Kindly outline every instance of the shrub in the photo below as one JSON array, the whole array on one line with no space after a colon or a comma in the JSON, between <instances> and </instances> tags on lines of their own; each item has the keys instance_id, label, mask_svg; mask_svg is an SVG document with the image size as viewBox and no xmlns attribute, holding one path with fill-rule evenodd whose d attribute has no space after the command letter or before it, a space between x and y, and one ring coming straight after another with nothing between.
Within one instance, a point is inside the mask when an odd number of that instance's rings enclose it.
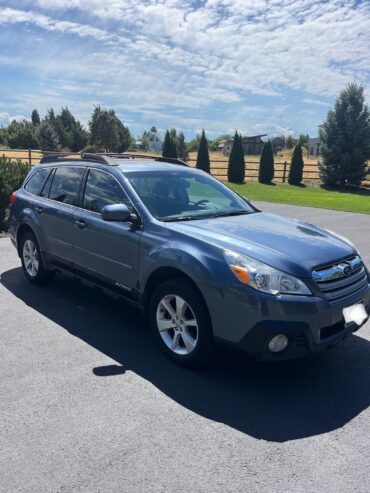
<instances>
[{"instance_id":1,"label":"shrub","mask_svg":"<svg viewBox=\"0 0 370 493\"><path fill-rule=\"evenodd\" d=\"M245 168L244 151L241 137L236 131L234 138L233 145L230 153L228 167L228 181L235 183L243 183L245 178Z\"/></svg>"},{"instance_id":2,"label":"shrub","mask_svg":"<svg viewBox=\"0 0 370 493\"><path fill-rule=\"evenodd\" d=\"M294 148L292 155L291 164L289 172L288 180L289 184L294 185L300 185L302 181L303 177L303 169L304 165L302 153L302 147L299 142Z\"/></svg>"},{"instance_id":3,"label":"shrub","mask_svg":"<svg viewBox=\"0 0 370 493\"><path fill-rule=\"evenodd\" d=\"M271 142L267 141L263 146L260 159L259 174L258 178L260 183L270 184L273 179L274 175L274 160L272 146Z\"/></svg>"},{"instance_id":4,"label":"shrub","mask_svg":"<svg viewBox=\"0 0 370 493\"><path fill-rule=\"evenodd\" d=\"M208 173L210 173L210 162L209 155L208 142L203 129L202 132L199 142L197 157L196 167Z\"/></svg>"},{"instance_id":5,"label":"shrub","mask_svg":"<svg viewBox=\"0 0 370 493\"><path fill-rule=\"evenodd\" d=\"M19 160L13 161L3 156L0 159L0 230L4 229L5 227L6 218L11 194L20 187L31 168L28 164L24 164Z\"/></svg>"}]
</instances>

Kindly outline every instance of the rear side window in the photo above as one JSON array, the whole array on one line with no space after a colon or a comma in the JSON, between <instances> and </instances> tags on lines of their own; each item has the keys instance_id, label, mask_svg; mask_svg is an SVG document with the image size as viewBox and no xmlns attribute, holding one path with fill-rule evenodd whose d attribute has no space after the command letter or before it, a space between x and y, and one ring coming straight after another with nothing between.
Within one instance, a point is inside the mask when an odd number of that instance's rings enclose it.
<instances>
[{"instance_id":1,"label":"rear side window","mask_svg":"<svg viewBox=\"0 0 370 493\"><path fill-rule=\"evenodd\" d=\"M54 172L54 168L49 175L44 185L40 195L42 197L49 197L49 196L51 185L53 178Z\"/></svg>"},{"instance_id":2,"label":"rear side window","mask_svg":"<svg viewBox=\"0 0 370 493\"><path fill-rule=\"evenodd\" d=\"M132 206L128 198L117 181L112 175L96 170L90 169L86 183L83 205L83 208L95 212L100 213L104 206L112 204L123 203L132 211Z\"/></svg>"},{"instance_id":3,"label":"rear side window","mask_svg":"<svg viewBox=\"0 0 370 493\"><path fill-rule=\"evenodd\" d=\"M34 195L40 195L41 191L50 171L50 169L48 168L37 170L27 182L24 188L26 191Z\"/></svg>"},{"instance_id":4,"label":"rear side window","mask_svg":"<svg viewBox=\"0 0 370 493\"><path fill-rule=\"evenodd\" d=\"M62 168L57 168L50 189L49 198L56 201L71 205L76 205L77 203L79 188L82 174L84 170L82 168L66 167L60 167Z\"/></svg>"}]
</instances>

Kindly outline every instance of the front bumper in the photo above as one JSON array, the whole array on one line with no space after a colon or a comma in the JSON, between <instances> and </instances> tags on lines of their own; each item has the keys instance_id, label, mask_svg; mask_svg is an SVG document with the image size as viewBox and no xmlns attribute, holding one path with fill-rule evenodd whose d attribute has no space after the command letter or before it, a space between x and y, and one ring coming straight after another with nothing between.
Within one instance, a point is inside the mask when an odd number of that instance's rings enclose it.
<instances>
[{"instance_id":1,"label":"front bumper","mask_svg":"<svg viewBox=\"0 0 370 493\"><path fill-rule=\"evenodd\" d=\"M246 352L251 354L261 361L278 361L301 358L324 350L337 344L356 331L367 322L369 318L359 326L353 322L346 326L344 320L330 326L321 329L313 332L309 325L301 322L294 323L274 322L262 322L253 327L239 343L238 346ZM279 334L284 334L288 337L289 343L287 348L280 353L273 353L269 351L268 346L269 342L273 336Z\"/></svg>"},{"instance_id":2,"label":"front bumper","mask_svg":"<svg viewBox=\"0 0 370 493\"><path fill-rule=\"evenodd\" d=\"M335 303L319 297L293 296L286 295L276 298L251 291L241 291L230 293L224 297L223 304L219 303L216 311L222 309L223 313L219 311L217 317L212 317L216 339L223 341L238 347L260 360L276 361L299 358L321 351L340 342L350 334L358 330L368 319L360 325L353 323L346 326L343 315L343 309L357 303L363 303L368 314L370 314L370 283L366 287L354 295ZM268 346L270 340L277 334L285 334L289 340L288 347L280 353L275 354L269 351Z\"/></svg>"}]
</instances>

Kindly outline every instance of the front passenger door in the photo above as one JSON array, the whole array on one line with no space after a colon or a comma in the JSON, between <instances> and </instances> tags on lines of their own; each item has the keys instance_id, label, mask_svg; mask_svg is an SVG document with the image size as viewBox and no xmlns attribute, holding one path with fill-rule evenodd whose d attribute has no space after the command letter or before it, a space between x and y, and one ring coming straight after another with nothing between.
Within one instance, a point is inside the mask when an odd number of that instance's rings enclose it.
<instances>
[{"instance_id":1,"label":"front passenger door","mask_svg":"<svg viewBox=\"0 0 370 493\"><path fill-rule=\"evenodd\" d=\"M114 286L126 294L132 291L136 284L138 272L138 262L139 244L142 230L140 225L129 222L107 222L102 219L101 212L104 206L110 204L125 203L133 213L134 210L132 205L118 180L109 172L91 168L88 172L84 194L81 208L77 209L74 215L74 252L73 256L75 269L83 274L95 276L101 281Z\"/></svg>"}]
</instances>

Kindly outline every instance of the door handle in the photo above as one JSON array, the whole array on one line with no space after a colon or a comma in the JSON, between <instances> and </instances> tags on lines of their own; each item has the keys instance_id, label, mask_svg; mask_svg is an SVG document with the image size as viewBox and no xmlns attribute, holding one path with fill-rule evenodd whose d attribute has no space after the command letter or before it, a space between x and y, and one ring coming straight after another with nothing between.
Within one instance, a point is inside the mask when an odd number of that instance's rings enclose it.
<instances>
[{"instance_id":1,"label":"door handle","mask_svg":"<svg viewBox=\"0 0 370 493\"><path fill-rule=\"evenodd\" d=\"M79 229L85 229L87 226L85 221L83 220L78 219L74 221L76 222L75 223Z\"/></svg>"},{"instance_id":2,"label":"door handle","mask_svg":"<svg viewBox=\"0 0 370 493\"><path fill-rule=\"evenodd\" d=\"M43 212L43 208L39 206L35 206L37 207L35 209L38 214L42 214Z\"/></svg>"}]
</instances>

